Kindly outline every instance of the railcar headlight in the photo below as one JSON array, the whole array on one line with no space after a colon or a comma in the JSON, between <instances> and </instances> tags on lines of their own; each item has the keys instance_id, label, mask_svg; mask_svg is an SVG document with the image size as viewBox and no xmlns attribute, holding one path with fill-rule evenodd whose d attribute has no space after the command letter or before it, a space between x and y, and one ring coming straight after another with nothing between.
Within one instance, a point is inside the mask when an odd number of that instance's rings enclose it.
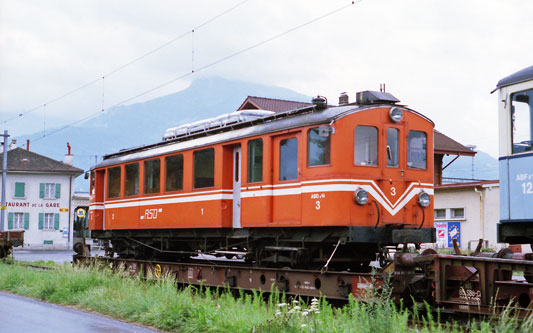
<instances>
[{"instance_id":1,"label":"railcar headlight","mask_svg":"<svg viewBox=\"0 0 533 333\"><path fill-rule=\"evenodd\" d=\"M429 194L425 192L421 192L418 197L418 200L419 204L423 207L428 207L430 203L430 198Z\"/></svg>"},{"instance_id":2,"label":"railcar headlight","mask_svg":"<svg viewBox=\"0 0 533 333\"><path fill-rule=\"evenodd\" d=\"M361 205L365 205L368 201L369 199L367 190L359 189L355 191L354 198L357 204Z\"/></svg>"},{"instance_id":3,"label":"railcar headlight","mask_svg":"<svg viewBox=\"0 0 533 333\"><path fill-rule=\"evenodd\" d=\"M389 114L390 117L393 122L397 123L402 120L403 116L403 112L401 108L397 107L394 107L390 109Z\"/></svg>"}]
</instances>

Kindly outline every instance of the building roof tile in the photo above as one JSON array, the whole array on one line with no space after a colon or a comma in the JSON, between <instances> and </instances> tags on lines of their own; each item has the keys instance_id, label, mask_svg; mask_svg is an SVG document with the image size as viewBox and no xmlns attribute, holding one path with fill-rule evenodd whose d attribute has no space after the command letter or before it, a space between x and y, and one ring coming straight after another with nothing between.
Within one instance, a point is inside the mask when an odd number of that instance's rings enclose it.
<instances>
[{"instance_id":1,"label":"building roof tile","mask_svg":"<svg viewBox=\"0 0 533 333\"><path fill-rule=\"evenodd\" d=\"M475 156L476 152L454 140L440 132L434 129L434 150L435 154L447 154L458 155Z\"/></svg>"},{"instance_id":2,"label":"building roof tile","mask_svg":"<svg viewBox=\"0 0 533 333\"><path fill-rule=\"evenodd\" d=\"M277 99L260 97L254 96L248 96L242 104L238 109L239 110L252 109L265 110L277 112L281 112L298 108L310 106L313 104L311 103L294 101Z\"/></svg>"},{"instance_id":3,"label":"building roof tile","mask_svg":"<svg viewBox=\"0 0 533 333\"><path fill-rule=\"evenodd\" d=\"M38 172L63 173L68 174L79 175L83 173L83 170L75 167L39 154L20 148L15 148L7 152L7 168L8 172L11 171ZM0 156L0 164L3 159L3 152Z\"/></svg>"}]
</instances>

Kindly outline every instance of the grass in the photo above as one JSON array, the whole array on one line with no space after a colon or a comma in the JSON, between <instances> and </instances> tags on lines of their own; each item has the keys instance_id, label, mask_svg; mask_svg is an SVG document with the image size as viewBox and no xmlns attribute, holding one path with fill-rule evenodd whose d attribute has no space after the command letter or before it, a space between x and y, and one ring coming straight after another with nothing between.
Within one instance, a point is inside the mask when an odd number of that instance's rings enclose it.
<instances>
[{"instance_id":1,"label":"grass","mask_svg":"<svg viewBox=\"0 0 533 333\"><path fill-rule=\"evenodd\" d=\"M442 324L428 312L408 309L393 304L386 289L382 294L369 295L365 303L350 299L347 305L340 308L333 307L324 300L313 300L308 304L297 298L289 298L274 292L267 298L257 293L240 293L237 298L230 292L217 292L209 289L201 290L191 287L178 290L171 278L155 281L145 281L116 274L108 270L63 265L49 271L34 271L17 264L9 265L0 263L0 289L14 293L60 304L74 306L168 331L189 332L404 332L408 331L431 332L459 332L467 330L474 332L533 332L533 319L520 323L509 310L500 317L489 321L473 322L466 329L453 322Z\"/></svg>"}]
</instances>

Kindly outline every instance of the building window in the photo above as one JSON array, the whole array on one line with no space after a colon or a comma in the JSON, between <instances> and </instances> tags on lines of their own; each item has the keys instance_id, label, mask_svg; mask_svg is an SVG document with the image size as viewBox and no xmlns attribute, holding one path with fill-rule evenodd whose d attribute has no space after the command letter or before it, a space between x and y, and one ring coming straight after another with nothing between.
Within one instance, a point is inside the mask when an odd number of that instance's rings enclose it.
<instances>
[{"instance_id":1,"label":"building window","mask_svg":"<svg viewBox=\"0 0 533 333\"><path fill-rule=\"evenodd\" d=\"M512 114L511 116L512 126L512 152L513 154L531 151L533 150L533 89L512 94L511 99L512 106L511 110Z\"/></svg>"},{"instance_id":2,"label":"building window","mask_svg":"<svg viewBox=\"0 0 533 333\"><path fill-rule=\"evenodd\" d=\"M298 143L297 138L288 138L290 139L281 140L280 145L280 175L279 179L280 181L297 179L298 175Z\"/></svg>"},{"instance_id":3,"label":"building window","mask_svg":"<svg viewBox=\"0 0 533 333\"><path fill-rule=\"evenodd\" d=\"M17 182L15 184L15 198L24 198L25 196L25 183Z\"/></svg>"},{"instance_id":4,"label":"building window","mask_svg":"<svg viewBox=\"0 0 533 333\"><path fill-rule=\"evenodd\" d=\"M154 159L150 160L144 162L144 193L147 194L160 193L160 159Z\"/></svg>"},{"instance_id":5,"label":"building window","mask_svg":"<svg viewBox=\"0 0 533 333\"><path fill-rule=\"evenodd\" d=\"M29 213L16 212L14 213L9 213L8 216L8 229L28 229L29 227Z\"/></svg>"},{"instance_id":6,"label":"building window","mask_svg":"<svg viewBox=\"0 0 533 333\"><path fill-rule=\"evenodd\" d=\"M435 209L434 211L434 215L435 219L445 219L446 217L446 209Z\"/></svg>"},{"instance_id":7,"label":"building window","mask_svg":"<svg viewBox=\"0 0 533 333\"><path fill-rule=\"evenodd\" d=\"M119 166L117 167L113 167L108 169L108 189L107 187L108 198L116 198L120 196L120 192L121 172L121 167Z\"/></svg>"},{"instance_id":8,"label":"building window","mask_svg":"<svg viewBox=\"0 0 533 333\"><path fill-rule=\"evenodd\" d=\"M329 132L330 127L326 126L314 128L309 130L308 135L308 166L326 165L330 164L330 130Z\"/></svg>"},{"instance_id":9,"label":"building window","mask_svg":"<svg viewBox=\"0 0 533 333\"><path fill-rule=\"evenodd\" d=\"M41 229L46 230L54 230L55 224L55 216L59 217L59 214L47 213L42 214L44 215L42 227Z\"/></svg>"},{"instance_id":10,"label":"building window","mask_svg":"<svg viewBox=\"0 0 533 333\"><path fill-rule=\"evenodd\" d=\"M355 165L378 165L378 132L377 128L369 126L356 126L355 131L355 136L354 161Z\"/></svg>"},{"instance_id":11,"label":"building window","mask_svg":"<svg viewBox=\"0 0 533 333\"><path fill-rule=\"evenodd\" d=\"M214 187L214 148L210 148L208 149L201 150L193 152L194 168L194 188L199 188Z\"/></svg>"},{"instance_id":12,"label":"building window","mask_svg":"<svg viewBox=\"0 0 533 333\"><path fill-rule=\"evenodd\" d=\"M388 128L387 131L387 167L398 167L399 159L398 160L399 154L399 130L395 128Z\"/></svg>"},{"instance_id":13,"label":"building window","mask_svg":"<svg viewBox=\"0 0 533 333\"><path fill-rule=\"evenodd\" d=\"M263 162L263 144L262 139L257 139L248 141L248 183L257 182L262 182Z\"/></svg>"},{"instance_id":14,"label":"building window","mask_svg":"<svg viewBox=\"0 0 533 333\"><path fill-rule=\"evenodd\" d=\"M139 192L139 163L132 163L134 164L129 164L125 166L125 187L124 192L125 190L125 196L133 196L138 194Z\"/></svg>"},{"instance_id":15,"label":"building window","mask_svg":"<svg viewBox=\"0 0 533 333\"><path fill-rule=\"evenodd\" d=\"M39 213L39 229L42 230L59 230L59 224L60 216L59 214L49 213Z\"/></svg>"},{"instance_id":16,"label":"building window","mask_svg":"<svg viewBox=\"0 0 533 333\"><path fill-rule=\"evenodd\" d=\"M409 168L418 169L426 169L427 161L426 147L427 145L426 133L419 131L409 131L408 140L408 162L407 164Z\"/></svg>"},{"instance_id":17,"label":"building window","mask_svg":"<svg viewBox=\"0 0 533 333\"><path fill-rule=\"evenodd\" d=\"M60 198L61 188L61 184L55 183L41 183L40 186L40 198L49 199L58 199Z\"/></svg>"},{"instance_id":18,"label":"building window","mask_svg":"<svg viewBox=\"0 0 533 333\"><path fill-rule=\"evenodd\" d=\"M165 179L165 191L169 192L170 191L175 191L183 189L183 154L176 155L165 157L165 170L166 174Z\"/></svg>"},{"instance_id":19,"label":"building window","mask_svg":"<svg viewBox=\"0 0 533 333\"><path fill-rule=\"evenodd\" d=\"M464 212L464 208L452 208L451 210L450 208L451 218L464 218L465 216Z\"/></svg>"}]
</instances>

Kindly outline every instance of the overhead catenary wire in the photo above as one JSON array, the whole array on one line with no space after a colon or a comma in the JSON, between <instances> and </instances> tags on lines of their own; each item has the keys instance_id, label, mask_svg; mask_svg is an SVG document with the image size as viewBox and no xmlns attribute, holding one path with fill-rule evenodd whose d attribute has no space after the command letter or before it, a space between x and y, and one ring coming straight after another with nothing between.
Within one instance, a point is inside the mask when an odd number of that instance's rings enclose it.
<instances>
[{"instance_id":1,"label":"overhead catenary wire","mask_svg":"<svg viewBox=\"0 0 533 333\"><path fill-rule=\"evenodd\" d=\"M214 16L192 29L187 31L157 47L130 61L112 70L96 79L90 81L74 89L70 90L59 96L26 111L22 112L17 115L3 121L5 127L7 123L40 109L41 107L52 104L65 98L77 92L95 84L101 80L114 74L149 56L166 47L187 36L193 32L213 22L217 19L229 13L244 4L251 0L244 0Z\"/></svg>"},{"instance_id":2,"label":"overhead catenary wire","mask_svg":"<svg viewBox=\"0 0 533 333\"><path fill-rule=\"evenodd\" d=\"M95 117L104 112L119 106L157 90L204 70L228 60L241 54L256 48L302 28L339 12L355 4L362 2L364 0L359 0L357 1L352 1L348 4L335 9L315 18L298 25L283 32L270 37L262 41L220 58L206 65L197 68L149 89L126 99L108 107L107 110L100 110L87 116L66 125L41 136L33 139L34 142L73 126Z\"/></svg>"}]
</instances>

